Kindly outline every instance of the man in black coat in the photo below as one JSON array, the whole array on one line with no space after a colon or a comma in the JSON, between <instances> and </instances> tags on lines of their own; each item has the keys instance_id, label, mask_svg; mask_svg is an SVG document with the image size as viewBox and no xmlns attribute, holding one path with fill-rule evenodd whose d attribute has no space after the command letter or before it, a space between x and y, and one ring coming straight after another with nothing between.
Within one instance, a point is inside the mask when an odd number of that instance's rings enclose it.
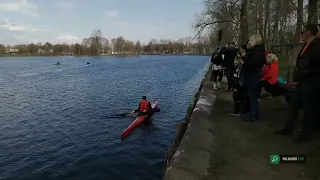
<instances>
[{"instance_id":1,"label":"man in black coat","mask_svg":"<svg viewBox=\"0 0 320 180\"><path fill-rule=\"evenodd\" d=\"M274 133L281 135L287 135L294 134L294 142L301 142L309 140L312 136L315 130L316 121L320 121L318 114L319 114L318 109L319 105L320 81L319 82L320 76L320 38L316 36L319 30L317 26L313 24L307 24L301 34L301 40L305 42L305 43L297 57L296 66L294 73L294 81L297 82L296 88L290 103L289 117L284 128ZM297 129L294 129L295 124L297 121L298 114L301 109L304 113L304 117L302 122Z\"/></svg>"},{"instance_id":2,"label":"man in black coat","mask_svg":"<svg viewBox=\"0 0 320 180\"><path fill-rule=\"evenodd\" d=\"M235 43L234 42L230 42L229 44L228 42L228 47L224 49L222 49L222 53L224 56L224 65L226 69L226 73L228 84L227 92L228 91L232 91L234 87L234 81L233 72L235 68L234 63L234 61L237 56L237 54L239 50L235 47Z\"/></svg>"},{"instance_id":3,"label":"man in black coat","mask_svg":"<svg viewBox=\"0 0 320 180\"><path fill-rule=\"evenodd\" d=\"M265 47L263 43L260 35L253 35L249 40L248 44L247 45L247 52L244 58L244 63L243 67L244 75L244 80L245 84L247 101L246 101L249 106L249 107L245 109L249 109L249 113L248 116L244 116L244 121L254 122L258 120L259 118L259 104L258 100L259 92L259 83L261 76L261 72L266 60L265 57Z\"/></svg>"}]
</instances>

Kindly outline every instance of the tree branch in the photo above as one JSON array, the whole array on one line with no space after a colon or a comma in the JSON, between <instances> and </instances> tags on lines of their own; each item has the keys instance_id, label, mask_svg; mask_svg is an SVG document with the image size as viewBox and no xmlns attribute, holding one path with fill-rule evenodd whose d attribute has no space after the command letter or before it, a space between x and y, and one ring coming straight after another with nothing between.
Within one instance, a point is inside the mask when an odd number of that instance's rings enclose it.
<instances>
[{"instance_id":1,"label":"tree branch","mask_svg":"<svg viewBox=\"0 0 320 180\"><path fill-rule=\"evenodd\" d=\"M228 23L226 22L232 23L237 25L238 23L235 22L231 20L217 20L219 21L215 21L206 23L205 22L196 24L194 27L197 29L198 29L198 31L196 35L193 39L196 39L207 26L210 26L221 23Z\"/></svg>"},{"instance_id":2,"label":"tree branch","mask_svg":"<svg viewBox=\"0 0 320 180\"><path fill-rule=\"evenodd\" d=\"M294 6L294 10L297 10L298 9L298 5L293 1L295 0L288 0L289 4L293 5Z\"/></svg>"}]
</instances>

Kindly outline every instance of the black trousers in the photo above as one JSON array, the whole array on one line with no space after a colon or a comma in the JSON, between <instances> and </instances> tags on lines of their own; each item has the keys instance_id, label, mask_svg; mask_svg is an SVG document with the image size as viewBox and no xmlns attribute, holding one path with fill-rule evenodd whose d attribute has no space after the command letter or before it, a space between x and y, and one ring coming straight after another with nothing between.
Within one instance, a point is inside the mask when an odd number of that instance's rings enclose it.
<instances>
[{"instance_id":1,"label":"black trousers","mask_svg":"<svg viewBox=\"0 0 320 180\"><path fill-rule=\"evenodd\" d=\"M260 81L259 86L259 91L260 89L259 96L260 99L260 95L263 87L268 93L269 93L273 95L274 96L282 96L286 94L287 92L286 90L280 87L278 83L274 84L271 84L267 81Z\"/></svg>"},{"instance_id":2,"label":"black trousers","mask_svg":"<svg viewBox=\"0 0 320 180\"><path fill-rule=\"evenodd\" d=\"M144 116L149 115L150 116L151 115L151 111L146 111L148 112L138 112L138 116Z\"/></svg>"},{"instance_id":3,"label":"black trousers","mask_svg":"<svg viewBox=\"0 0 320 180\"><path fill-rule=\"evenodd\" d=\"M319 102L320 98L319 97L320 88L319 81L315 80L311 81L299 82L298 83L291 99L289 109L289 117L286 123L286 128L290 129L294 128L296 124L298 119L297 118L300 111L303 110L304 114L303 120L298 125L300 129L300 127L302 128L304 133L308 133L312 134L315 130L315 126L319 124L319 116L317 110L318 112Z\"/></svg>"},{"instance_id":4,"label":"black trousers","mask_svg":"<svg viewBox=\"0 0 320 180\"><path fill-rule=\"evenodd\" d=\"M140 112L139 111L138 116L144 116L148 115L144 121L143 124L147 125L151 124L151 118L152 112L150 111L148 112Z\"/></svg>"},{"instance_id":5,"label":"black trousers","mask_svg":"<svg viewBox=\"0 0 320 180\"><path fill-rule=\"evenodd\" d=\"M228 84L228 90L230 90L234 88L233 85L234 87L234 71L233 73L234 69L234 66L227 66L226 69L226 73Z\"/></svg>"},{"instance_id":6,"label":"black trousers","mask_svg":"<svg viewBox=\"0 0 320 180\"><path fill-rule=\"evenodd\" d=\"M241 84L236 83L234 87L233 94L234 110L236 113L240 113L243 109L245 104L245 87L240 85Z\"/></svg>"},{"instance_id":7,"label":"black trousers","mask_svg":"<svg viewBox=\"0 0 320 180\"><path fill-rule=\"evenodd\" d=\"M216 82L217 82L217 79L220 83L222 80L223 74L223 70L222 69L220 70L212 70L211 77L211 81Z\"/></svg>"}]
</instances>

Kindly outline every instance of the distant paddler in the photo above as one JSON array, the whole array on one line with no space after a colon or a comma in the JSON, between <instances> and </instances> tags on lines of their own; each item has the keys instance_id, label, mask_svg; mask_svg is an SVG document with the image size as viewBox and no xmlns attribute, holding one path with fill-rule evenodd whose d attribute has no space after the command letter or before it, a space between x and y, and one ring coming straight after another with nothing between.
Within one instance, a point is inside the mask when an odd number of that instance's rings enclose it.
<instances>
[{"instance_id":1,"label":"distant paddler","mask_svg":"<svg viewBox=\"0 0 320 180\"><path fill-rule=\"evenodd\" d=\"M58 61L56 64L53 65L61 65L63 63Z\"/></svg>"}]
</instances>

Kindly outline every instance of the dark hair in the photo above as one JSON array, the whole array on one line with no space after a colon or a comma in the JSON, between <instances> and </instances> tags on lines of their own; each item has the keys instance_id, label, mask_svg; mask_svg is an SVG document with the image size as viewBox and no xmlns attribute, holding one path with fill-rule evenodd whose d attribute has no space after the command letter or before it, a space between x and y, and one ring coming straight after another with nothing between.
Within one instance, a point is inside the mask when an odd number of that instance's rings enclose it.
<instances>
[{"instance_id":1,"label":"dark hair","mask_svg":"<svg viewBox=\"0 0 320 180\"><path fill-rule=\"evenodd\" d=\"M146 96L142 96L142 99L145 100L148 98Z\"/></svg>"},{"instance_id":2,"label":"dark hair","mask_svg":"<svg viewBox=\"0 0 320 180\"><path fill-rule=\"evenodd\" d=\"M235 42L232 41L228 43L228 46L235 46Z\"/></svg>"},{"instance_id":3,"label":"dark hair","mask_svg":"<svg viewBox=\"0 0 320 180\"><path fill-rule=\"evenodd\" d=\"M312 35L317 35L318 31L318 28L316 24L307 24L306 26L305 24L304 31L310 31Z\"/></svg>"}]
</instances>

